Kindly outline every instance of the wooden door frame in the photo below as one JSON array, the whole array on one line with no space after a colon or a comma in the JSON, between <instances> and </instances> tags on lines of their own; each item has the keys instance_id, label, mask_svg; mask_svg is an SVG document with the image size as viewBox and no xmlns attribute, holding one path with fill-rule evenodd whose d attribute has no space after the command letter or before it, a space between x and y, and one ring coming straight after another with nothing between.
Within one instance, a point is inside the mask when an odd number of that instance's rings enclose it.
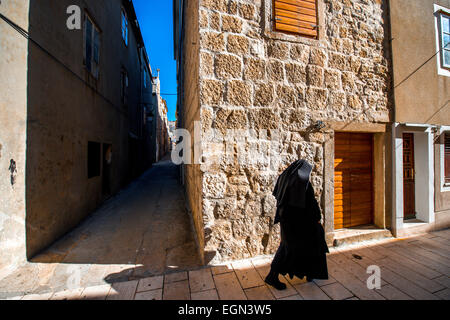
<instances>
[{"instance_id":1,"label":"wooden door frame","mask_svg":"<svg viewBox=\"0 0 450 320\"><path fill-rule=\"evenodd\" d=\"M410 124L394 123L391 128L392 136L391 150L392 156L392 179L393 179L391 204L392 202L391 231L395 237L404 237L411 233L414 228L406 228L404 219L403 196L403 150L402 146L403 142L403 133L414 133L415 137L415 149L416 153L415 158L415 166L421 170L416 172L416 219L428 224L435 223L435 179L435 174L434 135L435 131L434 126L426 124Z\"/></svg>"},{"instance_id":2,"label":"wooden door frame","mask_svg":"<svg viewBox=\"0 0 450 320\"><path fill-rule=\"evenodd\" d=\"M406 214L405 205L406 192L405 191L405 183L406 181L404 173L403 176L403 204L404 202L403 208L404 214L403 216L404 220L416 219L416 193L415 186L416 182L415 173L416 168L415 159L415 137L414 133L410 132L403 132L402 135L403 143L402 148L403 146L403 174L405 171L405 152L404 154L405 147L404 142L405 144L405 136L409 136L412 137L410 149L412 158L410 162L411 162L412 166L412 174L413 188L411 192L412 193L413 207L414 213L408 215Z\"/></svg>"},{"instance_id":3,"label":"wooden door frame","mask_svg":"<svg viewBox=\"0 0 450 320\"><path fill-rule=\"evenodd\" d=\"M374 159L373 162L373 207L374 225L379 228L386 228L387 223L386 214L386 141L387 138L386 126L377 126L368 124L363 126L351 125L345 126L339 123L327 132L331 138L326 140L324 146L324 160L325 164L324 173L324 199L323 203L324 211L324 226L326 234L327 242L331 243L334 238L334 178L335 138L334 133L340 132L347 133L372 133L374 137L373 154Z\"/></svg>"},{"instance_id":4,"label":"wooden door frame","mask_svg":"<svg viewBox=\"0 0 450 320\"><path fill-rule=\"evenodd\" d=\"M370 142L370 171L371 169L370 176L371 181L370 192L370 201L371 205L370 208L370 212L368 218L370 222L361 225L374 224L375 218L374 219L375 206L374 202L375 198L374 196L375 186L374 179L375 181L374 166L375 158L374 154L375 146L374 148L375 141L375 137L373 133L367 132L335 132L334 145L336 142L336 137L338 134L357 135L368 135ZM350 226L345 227L345 222L343 222L343 226L341 229L351 228L358 227L358 225L353 225L351 221L355 217L350 216ZM336 151L334 151L334 156L336 155ZM351 172L350 168L350 176L352 176ZM336 227L334 223L334 229ZM332 214L335 215L335 212ZM335 174L334 177L335 179Z\"/></svg>"}]
</instances>

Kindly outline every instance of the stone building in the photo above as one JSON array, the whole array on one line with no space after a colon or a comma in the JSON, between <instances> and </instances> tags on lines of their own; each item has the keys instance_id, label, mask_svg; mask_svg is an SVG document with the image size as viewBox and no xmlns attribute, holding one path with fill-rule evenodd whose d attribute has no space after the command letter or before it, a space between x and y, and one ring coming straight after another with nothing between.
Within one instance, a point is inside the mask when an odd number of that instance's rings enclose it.
<instances>
[{"instance_id":1,"label":"stone building","mask_svg":"<svg viewBox=\"0 0 450 320\"><path fill-rule=\"evenodd\" d=\"M329 244L339 238L343 228L365 225L382 235L388 234L391 223L391 142L390 122L393 118L393 100L391 96L389 25L389 8L386 0L297 0L289 1L255 0L174 0L174 20L175 58L178 64L179 97L178 106L178 125L192 133L192 160L181 168L187 199L201 254L206 262L241 258L274 252L279 243L279 229L273 222L276 203L271 194L277 177L291 163L299 158L306 159L314 165L311 181L322 209L324 226Z\"/></svg>"},{"instance_id":2,"label":"stone building","mask_svg":"<svg viewBox=\"0 0 450 320\"><path fill-rule=\"evenodd\" d=\"M393 138L393 151L392 164L395 175L393 183L393 206L394 220L392 226L393 233L400 237L413 233L433 230L450 226L450 62L450 1L444 0L438 1L434 0L412 1L397 0L390 3L391 12L393 65L395 105L395 116L392 134ZM403 9L408 5L408 11Z\"/></svg>"},{"instance_id":3,"label":"stone building","mask_svg":"<svg viewBox=\"0 0 450 320\"><path fill-rule=\"evenodd\" d=\"M0 5L0 71L0 191L0 274L4 274L49 245L76 225L105 200L149 165L141 156L152 142L145 138L144 111L151 107L151 70L133 6L129 0L107 0L95 1L67 0L53 1L3 0Z\"/></svg>"},{"instance_id":4,"label":"stone building","mask_svg":"<svg viewBox=\"0 0 450 320\"><path fill-rule=\"evenodd\" d=\"M159 74L160 70L158 68L157 72L157 76L153 78L153 91L154 97L153 102L154 106L154 110L152 113L152 123L154 132L155 140L154 158L154 162L158 162L165 156L168 154L170 145L169 140L169 129L168 112L167 101L162 98L160 90L160 78Z\"/></svg>"},{"instance_id":5,"label":"stone building","mask_svg":"<svg viewBox=\"0 0 450 320\"><path fill-rule=\"evenodd\" d=\"M177 121L169 121L169 130L170 150L168 151L172 151L173 149L176 145L176 135L175 131L177 127L176 122Z\"/></svg>"}]
</instances>

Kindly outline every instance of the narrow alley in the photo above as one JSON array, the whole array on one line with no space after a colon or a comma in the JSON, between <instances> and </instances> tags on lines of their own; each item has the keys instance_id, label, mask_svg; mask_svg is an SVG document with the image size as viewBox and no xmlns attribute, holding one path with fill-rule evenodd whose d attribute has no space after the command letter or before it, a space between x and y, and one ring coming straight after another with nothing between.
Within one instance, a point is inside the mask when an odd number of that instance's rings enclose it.
<instances>
[{"instance_id":1,"label":"narrow alley","mask_svg":"<svg viewBox=\"0 0 450 320\"><path fill-rule=\"evenodd\" d=\"M0 299L27 293L43 293L132 280L175 271L186 270L199 266L200 262L192 235L189 217L186 211L182 189L177 180L177 168L169 161L160 161L120 193L109 200L77 228L31 261L0 281Z\"/></svg>"}]
</instances>

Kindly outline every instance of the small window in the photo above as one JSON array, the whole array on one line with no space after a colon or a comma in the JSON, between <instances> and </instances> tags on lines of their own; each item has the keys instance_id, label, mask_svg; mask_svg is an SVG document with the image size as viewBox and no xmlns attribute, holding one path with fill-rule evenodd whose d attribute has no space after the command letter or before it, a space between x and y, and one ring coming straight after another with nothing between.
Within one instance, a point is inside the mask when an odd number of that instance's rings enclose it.
<instances>
[{"instance_id":1,"label":"small window","mask_svg":"<svg viewBox=\"0 0 450 320\"><path fill-rule=\"evenodd\" d=\"M101 163L100 165L101 157L101 145L100 143L92 142L88 142L88 179L89 179L100 176L100 169Z\"/></svg>"},{"instance_id":2,"label":"small window","mask_svg":"<svg viewBox=\"0 0 450 320\"><path fill-rule=\"evenodd\" d=\"M442 48L441 50L441 54L442 66L450 69L450 15L447 14L442 12L440 15L441 29L441 35L440 39Z\"/></svg>"},{"instance_id":3,"label":"small window","mask_svg":"<svg viewBox=\"0 0 450 320\"><path fill-rule=\"evenodd\" d=\"M143 72L143 80L144 88L147 88L147 71L144 67Z\"/></svg>"},{"instance_id":4,"label":"small window","mask_svg":"<svg viewBox=\"0 0 450 320\"><path fill-rule=\"evenodd\" d=\"M444 170L444 174L445 184L450 184L450 133L445 133L444 140L444 166L445 166Z\"/></svg>"},{"instance_id":5,"label":"small window","mask_svg":"<svg viewBox=\"0 0 450 320\"><path fill-rule=\"evenodd\" d=\"M295 34L312 38L318 38L318 28L317 0L274 0L273 16L274 18L274 29L278 31Z\"/></svg>"},{"instance_id":6,"label":"small window","mask_svg":"<svg viewBox=\"0 0 450 320\"><path fill-rule=\"evenodd\" d=\"M129 83L128 74L126 70L124 69L122 69L121 74L121 95L122 103L125 104L127 103L127 96Z\"/></svg>"},{"instance_id":7,"label":"small window","mask_svg":"<svg viewBox=\"0 0 450 320\"><path fill-rule=\"evenodd\" d=\"M128 46L128 19L125 11L122 8L121 20L122 18L122 24L121 22L122 28L122 38L126 46Z\"/></svg>"},{"instance_id":8,"label":"small window","mask_svg":"<svg viewBox=\"0 0 450 320\"><path fill-rule=\"evenodd\" d=\"M85 28L85 64L88 71L92 73L95 78L98 78L99 71L100 53L100 34L99 30L95 25L91 19L86 15Z\"/></svg>"}]
</instances>

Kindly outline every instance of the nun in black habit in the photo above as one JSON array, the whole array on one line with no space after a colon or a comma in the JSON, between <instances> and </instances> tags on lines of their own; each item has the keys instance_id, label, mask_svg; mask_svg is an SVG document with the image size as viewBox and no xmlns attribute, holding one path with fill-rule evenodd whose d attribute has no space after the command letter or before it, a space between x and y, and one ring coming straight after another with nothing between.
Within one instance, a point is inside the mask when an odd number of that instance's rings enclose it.
<instances>
[{"instance_id":1,"label":"nun in black habit","mask_svg":"<svg viewBox=\"0 0 450 320\"><path fill-rule=\"evenodd\" d=\"M280 291L286 288L285 284L279 281L278 274L289 275L291 279L295 276L301 279L307 277L308 282L314 279L328 279L326 255L329 251L326 243L324 230L321 224L321 212L315 197L313 188L309 181L312 167L306 160L298 160L290 165L278 178L273 194L277 201L277 209L274 224L280 223L281 229L281 242L271 265L271 270L265 281Z\"/></svg>"}]
</instances>

